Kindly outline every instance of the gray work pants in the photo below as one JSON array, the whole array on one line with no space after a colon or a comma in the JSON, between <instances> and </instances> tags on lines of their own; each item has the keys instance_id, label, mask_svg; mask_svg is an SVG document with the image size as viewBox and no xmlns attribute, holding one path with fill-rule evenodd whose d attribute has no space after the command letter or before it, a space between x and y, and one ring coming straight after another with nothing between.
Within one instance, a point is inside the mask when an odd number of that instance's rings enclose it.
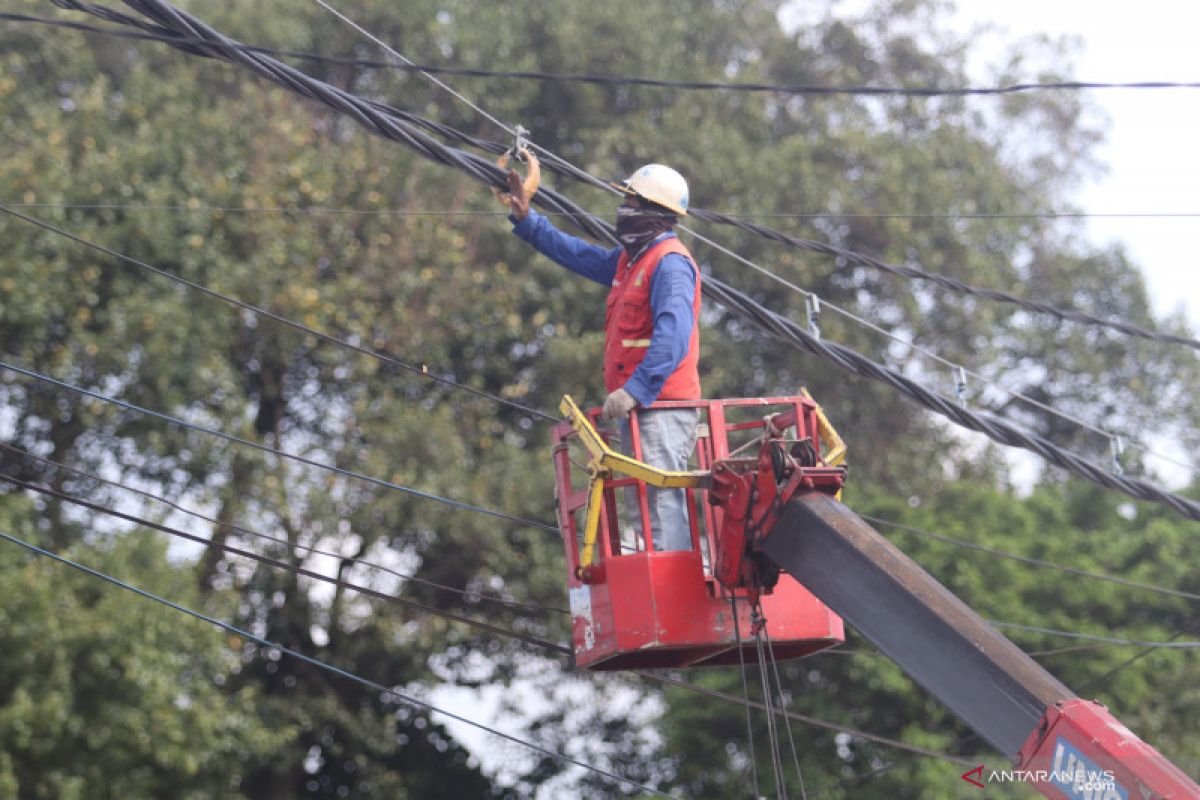
<instances>
[{"instance_id":1,"label":"gray work pants","mask_svg":"<svg viewBox=\"0 0 1200 800\"><path fill-rule=\"evenodd\" d=\"M638 412L638 420L643 462L659 468L677 471L687 470L689 458L695 446L700 412L696 409L662 409ZM646 486L654 551L691 549L690 526L685 489L662 489ZM639 526L640 506L635 488L626 493L626 525ZM620 452L631 457L633 452L629 420L620 420Z\"/></svg>"}]
</instances>

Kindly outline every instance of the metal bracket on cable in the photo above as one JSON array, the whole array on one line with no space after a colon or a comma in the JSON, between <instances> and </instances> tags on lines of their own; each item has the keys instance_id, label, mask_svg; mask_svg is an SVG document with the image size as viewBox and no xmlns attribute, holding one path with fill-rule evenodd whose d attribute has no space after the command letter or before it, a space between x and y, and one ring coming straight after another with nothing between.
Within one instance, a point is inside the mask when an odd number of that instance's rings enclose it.
<instances>
[{"instance_id":1,"label":"metal bracket on cable","mask_svg":"<svg viewBox=\"0 0 1200 800\"><path fill-rule=\"evenodd\" d=\"M820 339L821 336L818 322L819 323L821 312L821 306L819 297L815 293L811 293L805 296L806 308L808 319L808 324L810 331L815 338Z\"/></svg>"},{"instance_id":2,"label":"metal bracket on cable","mask_svg":"<svg viewBox=\"0 0 1200 800\"><path fill-rule=\"evenodd\" d=\"M514 125L514 141L510 153L519 160L523 160L523 154L529 146L528 137L531 132L519 124Z\"/></svg>"},{"instance_id":3,"label":"metal bracket on cable","mask_svg":"<svg viewBox=\"0 0 1200 800\"><path fill-rule=\"evenodd\" d=\"M1110 440L1110 449L1112 457L1112 469L1114 474L1118 477L1124 477L1124 469L1120 462L1120 458L1124 451L1125 447L1123 440L1121 436L1113 436Z\"/></svg>"},{"instance_id":4,"label":"metal bracket on cable","mask_svg":"<svg viewBox=\"0 0 1200 800\"><path fill-rule=\"evenodd\" d=\"M967 388L967 376L964 367L958 366L956 370L956 382L955 387L957 396L961 406L966 407L965 393Z\"/></svg>"}]
</instances>

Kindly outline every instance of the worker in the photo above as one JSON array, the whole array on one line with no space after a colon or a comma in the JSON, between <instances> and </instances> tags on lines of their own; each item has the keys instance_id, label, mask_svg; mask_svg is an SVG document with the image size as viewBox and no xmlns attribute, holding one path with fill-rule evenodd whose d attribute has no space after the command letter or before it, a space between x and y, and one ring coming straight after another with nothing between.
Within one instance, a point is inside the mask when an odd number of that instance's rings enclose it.
<instances>
[{"instance_id":1,"label":"worker","mask_svg":"<svg viewBox=\"0 0 1200 800\"><path fill-rule=\"evenodd\" d=\"M701 396L698 368L699 345L700 273L694 260L672 230L679 216L687 215L689 196L686 180L671 167L651 163L638 169L625 181L611 184L625 197L617 211L616 232L620 245L610 250L558 231L545 217L532 210L520 177L515 171L508 172L510 217L514 233L546 256L576 274L610 287L606 305L604 362L605 398L602 417L619 422L621 453L633 455L629 416L634 409L647 409L657 400L698 400ZM699 413L698 408L639 410L638 417L643 462L665 470L686 470L696 441ZM684 490L647 487L654 550L686 550L691 548L690 526Z\"/></svg>"}]
</instances>

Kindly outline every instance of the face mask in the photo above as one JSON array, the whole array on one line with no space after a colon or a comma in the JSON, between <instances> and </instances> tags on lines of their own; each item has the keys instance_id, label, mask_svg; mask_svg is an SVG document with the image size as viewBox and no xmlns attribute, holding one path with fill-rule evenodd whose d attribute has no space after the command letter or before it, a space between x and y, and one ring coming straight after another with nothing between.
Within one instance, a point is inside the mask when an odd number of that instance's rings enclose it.
<instances>
[{"instance_id":1,"label":"face mask","mask_svg":"<svg viewBox=\"0 0 1200 800\"><path fill-rule=\"evenodd\" d=\"M660 235L672 229L676 221L676 215L651 208L638 208L622 205L617 208L616 235L630 257L633 257Z\"/></svg>"}]
</instances>

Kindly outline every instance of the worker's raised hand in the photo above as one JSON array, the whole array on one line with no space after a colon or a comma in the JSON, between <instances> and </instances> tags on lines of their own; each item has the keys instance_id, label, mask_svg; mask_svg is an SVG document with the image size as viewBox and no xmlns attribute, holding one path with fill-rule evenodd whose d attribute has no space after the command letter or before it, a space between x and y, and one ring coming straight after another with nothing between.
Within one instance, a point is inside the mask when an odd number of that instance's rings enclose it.
<instances>
[{"instance_id":1,"label":"worker's raised hand","mask_svg":"<svg viewBox=\"0 0 1200 800\"><path fill-rule=\"evenodd\" d=\"M507 175L508 191L508 199L511 215L519 221L525 219L529 212L529 198L526 194L522 178L516 170L510 170Z\"/></svg>"}]
</instances>

